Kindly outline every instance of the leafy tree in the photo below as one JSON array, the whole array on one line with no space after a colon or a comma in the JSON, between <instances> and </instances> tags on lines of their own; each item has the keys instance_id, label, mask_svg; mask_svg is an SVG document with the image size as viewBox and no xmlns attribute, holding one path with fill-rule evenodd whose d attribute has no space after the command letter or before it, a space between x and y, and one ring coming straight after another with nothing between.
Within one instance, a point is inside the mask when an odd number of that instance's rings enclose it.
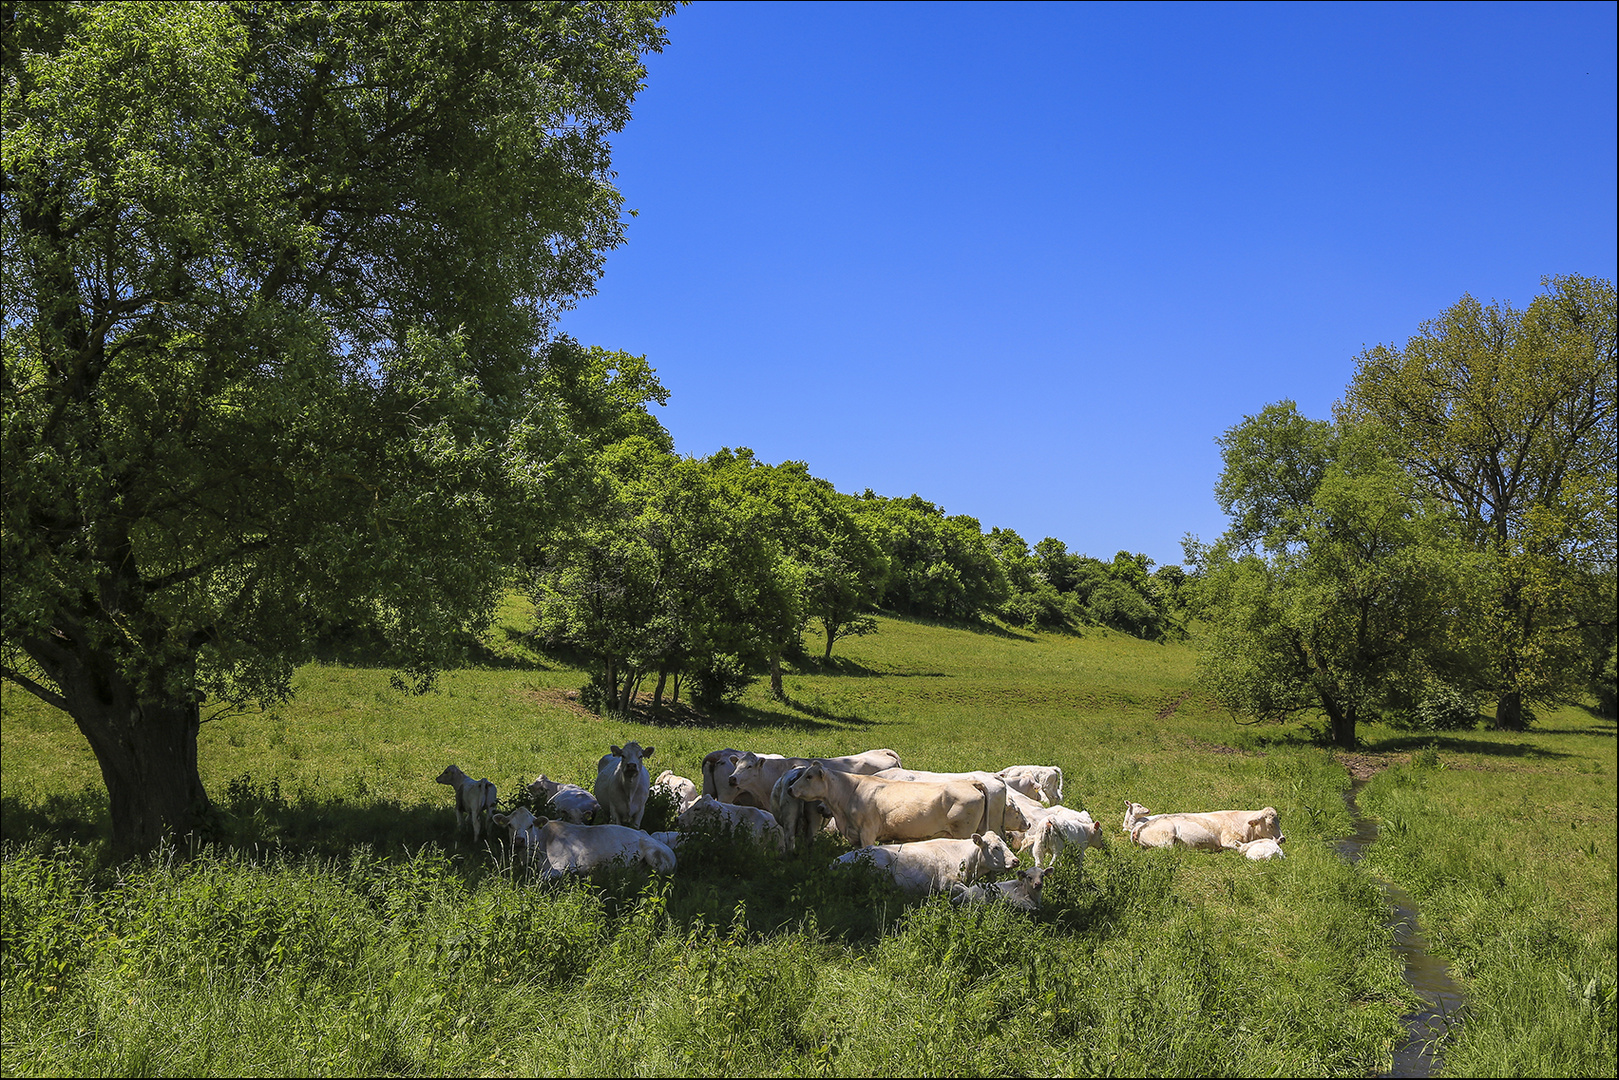
<instances>
[{"instance_id":1,"label":"leafy tree","mask_svg":"<svg viewBox=\"0 0 1619 1080\"><path fill-rule=\"evenodd\" d=\"M781 699L780 655L801 648L800 638L809 618L820 620L825 638L823 662L830 661L834 642L841 637L864 635L876 631L876 622L870 615L887 573L888 563L870 525L856 513L851 499L836 492L829 482L812 476L804 462L787 461L773 467L757 461L750 449L723 450L708 460L743 516L777 540L800 580L797 622L783 627L770 659L773 695Z\"/></svg>"},{"instance_id":2,"label":"leafy tree","mask_svg":"<svg viewBox=\"0 0 1619 1080\"><path fill-rule=\"evenodd\" d=\"M903 614L971 621L993 612L1004 603L1007 593L1005 576L977 519L964 515L946 516L941 508L915 495L902 499L884 499L867 491L857 506L875 521L890 565L882 604Z\"/></svg>"},{"instance_id":3,"label":"leafy tree","mask_svg":"<svg viewBox=\"0 0 1619 1080\"><path fill-rule=\"evenodd\" d=\"M1496 726L1513 730L1525 725L1525 701L1562 701L1583 692L1592 659L1581 632L1599 624L1611 638L1614 613L1594 585L1614 573L1616 394L1615 292L1611 282L1569 275L1544 279L1545 290L1522 312L1502 303L1486 307L1467 295L1399 348L1380 345L1361 354L1341 412L1349 420L1376 420L1391 432L1391 452L1428 492L1446 501L1466 524L1471 544L1490 555L1491 589L1477 645L1487 659L1486 681L1497 694Z\"/></svg>"},{"instance_id":4,"label":"leafy tree","mask_svg":"<svg viewBox=\"0 0 1619 1080\"><path fill-rule=\"evenodd\" d=\"M599 666L594 681L607 708L627 714L645 675L657 673L653 707L659 707L668 677L686 675L697 681L697 696L713 703L740 691L798 622L803 571L783 555L781 543L719 477L710 462L679 458L644 438L632 437L601 450L585 479L592 493L579 499L578 512L552 530L534 577L534 597L541 632L552 642L564 642L588 652Z\"/></svg>"},{"instance_id":5,"label":"leafy tree","mask_svg":"<svg viewBox=\"0 0 1619 1080\"><path fill-rule=\"evenodd\" d=\"M607 137L625 124L670 5L655 3L18 4L5 6L0 298L3 326L3 675L71 715L95 752L108 789L117 849L149 849L167 830L187 831L208 802L195 761L201 702L282 699L310 632L333 622L376 628L420 671L453 658L466 629L479 623L524 534L548 504L551 470L590 426L590 355L567 340L545 340L547 321L593 287L605 254L624 238Z\"/></svg>"},{"instance_id":6,"label":"leafy tree","mask_svg":"<svg viewBox=\"0 0 1619 1080\"><path fill-rule=\"evenodd\" d=\"M1211 629L1200 663L1202 678L1229 708L1274 718L1315 709L1327 716L1332 743L1353 748L1358 723L1392 700L1418 699L1427 683L1449 676L1466 555L1455 539L1452 517L1413 500L1408 478L1380 452L1375 431L1321 429L1317 422L1299 423L1293 402L1283 402L1245 420L1221 440L1226 467L1217 490L1223 506L1233 517L1233 530L1211 547L1188 542L1187 558L1196 567L1198 604ZM1313 487L1292 479L1309 473L1320 477Z\"/></svg>"}]
</instances>

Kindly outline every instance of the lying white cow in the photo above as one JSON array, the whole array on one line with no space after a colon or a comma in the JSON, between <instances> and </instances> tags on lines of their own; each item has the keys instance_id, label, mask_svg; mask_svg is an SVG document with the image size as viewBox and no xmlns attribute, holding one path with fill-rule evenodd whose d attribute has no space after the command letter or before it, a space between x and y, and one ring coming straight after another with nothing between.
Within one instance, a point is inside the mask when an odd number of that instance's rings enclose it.
<instances>
[{"instance_id":1,"label":"lying white cow","mask_svg":"<svg viewBox=\"0 0 1619 1080\"><path fill-rule=\"evenodd\" d=\"M1033 911L1039 908L1044 870L1037 866L1018 870L1016 878L1012 880L974 885L954 884L951 888L951 903L957 905L988 902L1000 898L1022 910Z\"/></svg>"},{"instance_id":2,"label":"lying white cow","mask_svg":"<svg viewBox=\"0 0 1619 1080\"><path fill-rule=\"evenodd\" d=\"M807 766L800 766L784 774L772 788L770 809L783 831L786 851L794 851L799 843L810 843L823 829L827 820L818 801L800 799L791 794L790 788L800 777Z\"/></svg>"},{"instance_id":3,"label":"lying white cow","mask_svg":"<svg viewBox=\"0 0 1619 1080\"><path fill-rule=\"evenodd\" d=\"M1279 815L1273 806L1258 810L1237 810L1151 815L1145 806L1128 802L1123 826L1137 844L1155 847L1186 846L1206 850L1234 849L1239 843L1280 836Z\"/></svg>"},{"instance_id":4,"label":"lying white cow","mask_svg":"<svg viewBox=\"0 0 1619 1080\"><path fill-rule=\"evenodd\" d=\"M1003 834L1023 828L1022 815L1016 815L1009 820L1007 812L1008 786L998 774L981 771L950 773L932 772L899 768L889 768L876 773L878 778L903 781L939 783L957 780L975 781L983 784L986 796L986 817L979 827L981 831L992 831Z\"/></svg>"},{"instance_id":5,"label":"lying white cow","mask_svg":"<svg viewBox=\"0 0 1619 1080\"><path fill-rule=\"evenodd\" d=\"M576 784L553 781L541 774L527 787L535 799L549 804L555 808L559 819L576 824L589 824L593 819L599 805L595 797L587 790Z\"/></svg>"},{"instance_id":6,"label":"lying white cow","mask_svg":"<svg viewBox=\"0 0 1619 1080\"><path fill-rule=\"evenodd\" d=\"M1286 857L1280 845L1285 842L1286 836L1281 836L1274 838L1264 838L1252 841L1240 843L1235 848L1249 860L1266 860Z\"/></svg>"},{"instance_id":7,"label":"lying white cow","mask_svg":"<svg viewBox=\"0 0 1619 1080\"><path fill-rule=\"evenodd\" d=\"M653 782L653 786L663 788L668 791L676 806L676 814L681 813L690 808L702 795L695 782L687 778L675 774L670 770L664 770Z\"/></svg>"},{"instance_id":8,"label":"lying white cow","mask_svg":"<svg viewBox=\"0 0 1619 1080\"><path fill-rule=\"evenodd\" d=\"M612 824L626 824L638 829L643 817L650 788L650 778L642 760L653 756L655 747L641 748L637 742L629 741L623 748L612 746L609 753L599 760L595 796Z\"/></svg>"},{"instance_id":9,"label":"lying white cow","mask_svg":"<svg viewBox=\"0 0 1619 1080\"><path fill-rule=\"evenodd\" d=\"M842 772L818 762L808 765L799 779L788 788L791 794L803 800L818 799L824 804L845 837L858 847L869 847L886 840L909 841L945 837L965 839L980 831L986 815L987 796L983 782L960 780L937 783L900 781Z\"/></svg>"},{"instance_id":10,"label":"lying white cow","mask_svg":"<svg viewBox=\"0 0 1619 1080\"><path fill-rule=\"evenodd\" d=\"M750 752L739 752L730 756L731 773L725 784L728 794L716 794L722 801L769 807L774 787L784 774L818 760L829 768L851 773L872 774L897 766L900 759L897 753L886 748L843 757L814 759L756 755Z\"/></svg>"},{"instance_id":11,"label":"lying white cow","mask_svg":"<svg viewBox=\"0 0 1619 1080\"><path fill-rule=\"evenodd\" d=\"M917 895L949 889L952 885L968 883L978 878L1016 867L1019 861L998 834L973 833L969 839L936 839L905 843L863 847L840 857L833 865L868 861L878 869L887 873L902 891Z\"/></svg>"},{"instance_id":12,"label":"lying white cow","mask_svg":"<svg viewBox=\"0 0 1619 1080\"><path fill-rule=\"evenodd\" d=\"M497 792L494 784L486 779L473 780L454 764L449 764L436 780L437 783L449 785L455 790L457 826L461 826L463 814L470 820L470 827L475 844L479 841L485 816L493 812L498 802Z\"/></svg>"},{"instance_id":13,"label":"lying white cow","mask_svg":"<svg viewBox=\"0 0 1619 1080\"><path fill-rule=\"evenodd\" d=\"M1023 765L1009 767L1000 771L999 775L1006 783L1009 788L1049 806L1059 804L1062 798L1063 776L1059 766L1035 766Z\"/></svg>"},{"instance_id":14,"label":"lying white cow","mask_svg":"<svg viewBox=\"0 0 1619 1080\"><path fill-rule=\"evenodd\" d=\"M1082 858L1086 847L1102 845L1102 829L1086 811L1077 811L1058 806L1048 812L1032 829L1030 844L1035 865L1049 867L1055 865L1057 857L1064 848L1072 847L1077 855Z\"/></svg>"},{"instance_id":15,"label":"lying white cow","mask_svg":"<svg viewBox=\"0 0 1619 1080\"><path fill-rule=\"evenodd\" d=\"M579 825L535 817L527 808L519 807L507 815L498 813L493 820L508 828L514 859L532 863L536 860L545 877L553 877L568 873L584 872L619 860L631 861L639 859L660 874L672 874L676 867L675 855L669 846L634 828L616 825Z\"/></svg>"},{"instance_id":16,"label":"lying white cow","mask_svg":"<svg viewBox=\"0 0 1619 1080\"><path fill-rule=\"evenodd\" d=\"M680 831L690 831L705 824L724 832L742 831L774 845L778 851L785 847L782 829L770 812L753 807L723 803L709 796L704 796L678 816L677 826Z\"/></svg>"}]
</instances>

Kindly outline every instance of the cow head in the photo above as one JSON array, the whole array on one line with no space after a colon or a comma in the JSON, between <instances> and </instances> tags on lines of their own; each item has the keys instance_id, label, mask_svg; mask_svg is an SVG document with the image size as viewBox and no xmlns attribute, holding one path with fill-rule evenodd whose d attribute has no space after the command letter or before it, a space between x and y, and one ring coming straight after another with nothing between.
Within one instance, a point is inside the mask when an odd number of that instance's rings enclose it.
<instances>
[{"instance_id":1,"label":"cow head","mask_svg":"<svg viewBox=\"0 0 1619 1080\"><path fill-rule=\"evenodd\" d=\"M795 797L806 801L820 798L827 793L824 766L819 762L814 762L805 768L797 781L789 786L789 793Z\"/></svg>"},{"instance_id":2,"label":"cow head","mask_svg":"<svg viewBox=\"0 0 1619 1080\"><path fill-rule=\"evenodd\" d=\"M1132 802L1127 802L1123 823L1123 831L1132 834L1136 826L1150 815L1150 811L1143 805Z\"/></svg>"},{"instance_id":3,"label":"cow head","mask_svg":"<svg viewBox=\"0 0 1619 1080\"><path fill-rule=\"evenodd\" d=\"M970 876L988 875L1017 867L1020 863L1003 839L995 831L986 833L975 833L971 838L978 850L978 862L977 873Z\"/></svg>"},{"instance_id":4,"label":"cow head","mask_svg":"<svg viewBox=\"0 0 1619 1080\"><path fill-rule=\"evenodd\" d=\"M449 764L436 779L437 783L453 786L457 786L466 779L465 773L453 764Z\"/></svg>"}]
</instances>

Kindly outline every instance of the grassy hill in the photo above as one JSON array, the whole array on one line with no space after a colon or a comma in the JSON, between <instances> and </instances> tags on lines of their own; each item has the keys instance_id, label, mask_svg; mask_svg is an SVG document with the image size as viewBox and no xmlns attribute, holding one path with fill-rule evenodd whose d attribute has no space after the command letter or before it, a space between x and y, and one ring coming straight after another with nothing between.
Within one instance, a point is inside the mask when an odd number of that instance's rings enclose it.
<instances>
[{"instance_id":1,"label":"grassy hill","mask_svg":"<svg viewBox=\"0 0 1619 1080\"><path fill-rule=\"evenodd\" d=\"M513 598L480 652L484 665L446 673L433 693L415 697L391 688L388 669L330 663L300 669L295 700L264 715L220 715L203 726L200 767L218 807L215 848L134 868L100 868L105 803L93 757L69 721L9 686L3 690L4 1030L6 1072L766 1073L1203 1073L1364 1074L1384 1067L1411 999L1390 956L1378 886L1335 856L1331 841L1349 830L1346 765L1376 776L1360 801L1386 821L1367 862L1410 888L1474 998L1474 1013L1446 1054L1456 1071L1603 1073L1614 1056L1615 725L1574 707L1549 715L1528 734L1465 733L1433 740L1368 725L1361 754L1334 756L1298 727L1243 727L1193 689L1196 643L1154 644L1096 630L1079 637L881 619L877 635L839 642L834 666L789 669L784 705L753 686L735 708L634 723L596 717L567 700L585 674L527 648L523 605ZM1095 813L1112 845L1058 865L1040 918L904 901L875 880L830 872L835 841L801 861L699 842L667 883L627 869L564 885L523 884L455 833L450 791L432 780L451 761L509 791L538 772L588 784L607 745L633 739L657 748L649 765L696 777L703 754L727 746L812 756L891 746L912 767L941 770L1055 763L1065 770L1065 804ZM1289 839L1282 863L1129 848L1117 828L1126 799L1160 810L1277 806Z\"/></svg>"}]
</instances>

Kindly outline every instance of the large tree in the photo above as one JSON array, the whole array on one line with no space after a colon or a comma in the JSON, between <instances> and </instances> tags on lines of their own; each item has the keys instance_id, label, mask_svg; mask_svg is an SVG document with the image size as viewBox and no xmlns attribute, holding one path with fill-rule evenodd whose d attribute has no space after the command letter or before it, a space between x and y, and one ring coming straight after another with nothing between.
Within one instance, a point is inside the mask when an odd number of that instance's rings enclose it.
<instances>
[{"instance_id":1,"label":"large tree","mask_svg":"<svg viewBox=\"0 0 1619 1080\"><path fill-rule=\"evenodd\" d=\"M109 793L115 847L137 851L191 825L208 804L196 763L201 700L276 700L309 634L331 623L375 627L420 669L445 660L484 611L519 539L521 513L544 503L547 471L589 420L576 375L588 366L585 350L545 336L549 319L594 286L605 252L622 241L621 199L611 182L608 136L624 124L670 5L658 3L239 3L211 4L7 4L4 9L3 272L4 365L3 674L72 716L97 756Z\"/></svg>"},{"instance_id":2,"label":"large tree","mask_svg":"<svg viewBox=\"0 0 1619 1080\"><path fill-rule=\"evenodd\" d=\"M1304 711L1326 715L1333 744L1353 748L1358 723L1394 701L1421 697L1425 684L1450 677L1451 642L1459 624L1459 585L1465 577L1465 551L1455 540L1452 516L1422 504L1404 473L1381 452L1381 432L1307 420L1286 400L1244 420L1220 439L1225 466L1216 496L1234 523L1223 538L1208 547L1189 540L1186 553L1198 576L1197 605L1207 620L1207 638L1200 661L1200 676L1220 700L1236 711L1273 719Z\"/></svg>"},{"instance_id":3,"label":"large tree","mask_svg":"<svg viewBox=\"0 0 1619 1080\"><path fill-rule=\"evenodd\" d=\"M1613 610L1603 602L1599 583L1614 572L1615 531L1616 349L1615 290L1609 281L1567 275L1544 280L1545 291L1521 311L1500 302L1486 307L1467 295L1400 347L1378 346L1361 354L1341 412L1346 419L1378 421L1396 436L1389 445L1401 464L1430 492L1448 502L1467 524L1473 546L1489 555L1489 601L1477 643L1487 662L1485 679L1497 695L1497 727L1522 728L1525 701L1556 701L1583 693L1590 663L1583 643L1593 622L1604 622L1611 637Z\"/></svg>"}]
</instances>

